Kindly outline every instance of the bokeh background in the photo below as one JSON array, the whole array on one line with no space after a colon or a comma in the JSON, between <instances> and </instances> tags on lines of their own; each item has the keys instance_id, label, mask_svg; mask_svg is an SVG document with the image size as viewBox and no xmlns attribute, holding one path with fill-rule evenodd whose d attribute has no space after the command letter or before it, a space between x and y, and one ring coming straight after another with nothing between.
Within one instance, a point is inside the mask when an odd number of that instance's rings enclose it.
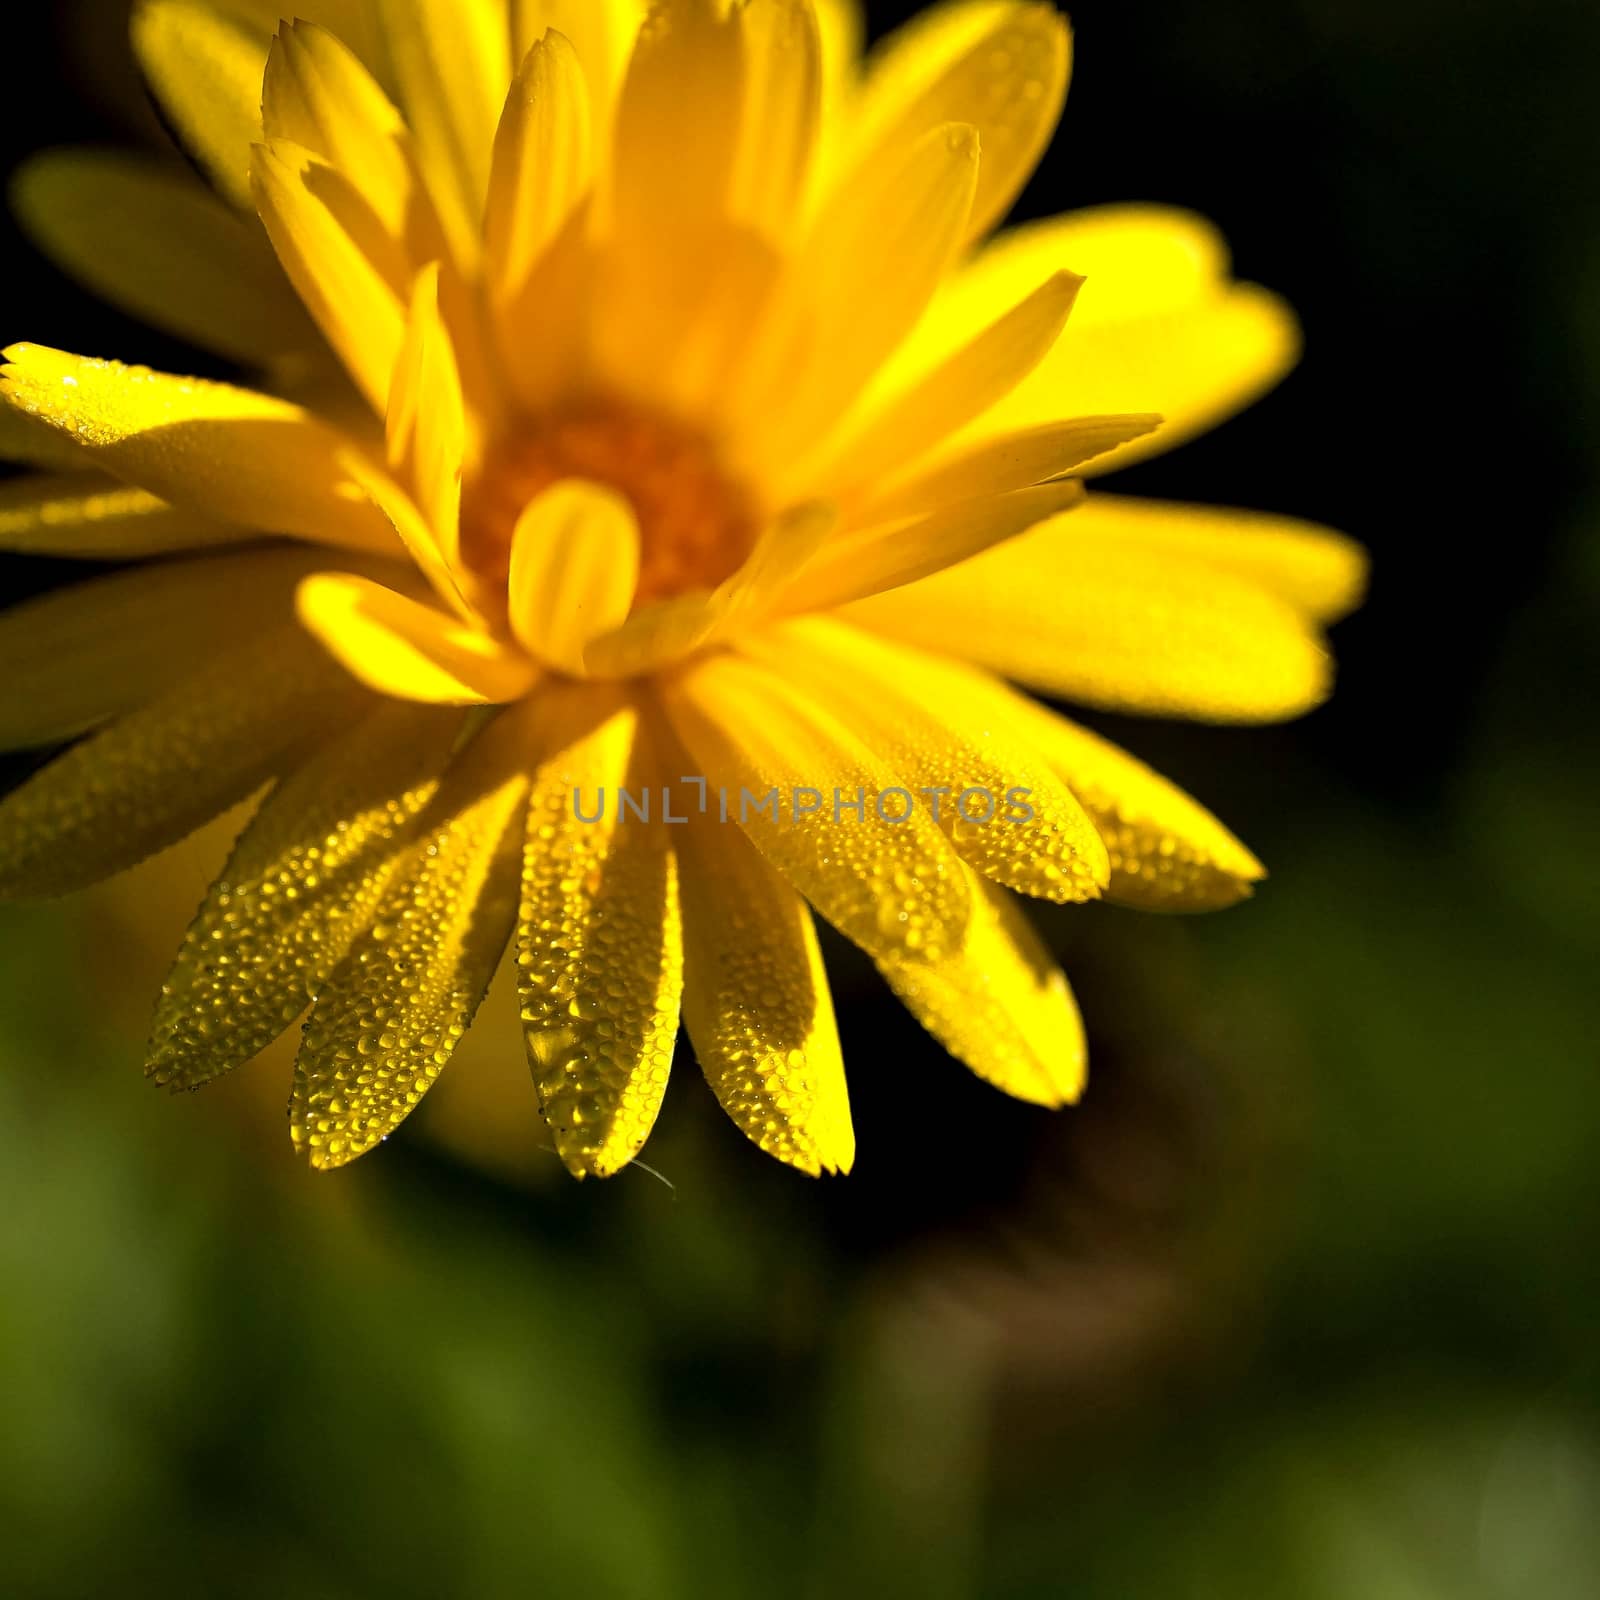
<instances>
[{"instance_id":1,"label":"bokeh background","mask_svg":"<svg viewBox=\"0 0 1600 1600\"><path fill-rule=\"evenodd\" d=\"M1359 535L1376 561L1370 604L1338 632L1341 686L1330 706L1282 730L1215 730L1093 719L1221 812L1274 871L1255 901L1214 919L1164 920L1093 907L1041 916L1078 989L1094 1043L1091 1093L1064 1115L1006 1103L929 1045L849 950L832 948L861 1154L851 1179L815 1184L764 1159L727 1125L685 1054L643 1168L578 1186L542 1148L519 1046L498 1000L477 1053L384 1150L336 1177L312 1177L289 1154L281 1057L196 1097L163 1098L139 1074L145 1009L226 832L92 898L3 911L0 950L0 1592L9 1595L788 1597L1573 1600L1600 1593L1600 908L1597 904L1600 308L1600 10L1586 0L1080 0L1076 75L1062 132L1022 213L1125 198L1189 204L1222 223L1242 274L1283 290L1304 316L1309 353L1282 390L1219 433L1118 481L1121 488L1305 514ZM131 72L115 0L9 10L0 160L55 143L158 137ZM210 366L65 286L5 223L3 335L204 371ZM61 566L9 559L0 579L12 599L62 580ZM872 4L875 32L912 8Z\"/></svg>"}]
</instances>

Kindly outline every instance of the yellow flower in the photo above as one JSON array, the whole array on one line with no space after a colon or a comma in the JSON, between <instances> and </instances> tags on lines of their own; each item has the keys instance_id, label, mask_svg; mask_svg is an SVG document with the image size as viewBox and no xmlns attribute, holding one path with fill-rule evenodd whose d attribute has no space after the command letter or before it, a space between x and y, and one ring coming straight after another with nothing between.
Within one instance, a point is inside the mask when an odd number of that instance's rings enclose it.
<instances>
[{"instance_id":1,"label":"yellow flower","mask_svg":"<svg viewBox=\"0 0 1600 1600\"><path fill-rule=\"evenodd\" d=\"M256 1055L310 1006L293 1080L292 1136L315 1166L339 1166L390 1134L446 1065L510 942L539 1104L573 1173L612 1174L640 1151L660 1104L680 1016L716 1097L751 1140L806 1172L848 1169L854 1148L839 1042L809 905L872 955L907 1007L969 1067L1015 1096L1061 1105L1081 1092L1084 1042L1071 994L1011 893L1185 911L1231 904L1261 875L1256 859L1204 810L1131 757L1000 680L1112 709L1244 722L1294 716L1321 700L1329 677L1318 628L1355 603L1362 560L1340 536L1275 517L1084 494L1083 480L1191 436L1259 395L1295 358L1294 320L1269 292L1233 282L1216 232L1192 215L1144 205L1075 213L989 239L1051 137L1069 81L1070 32L1051 4L972 0L930 10L859 67L847 0L438 0L329 0L292 25L257 0L144 0L134 41L167 117L221 198L135 159L65 152L39 158L19 183L21 214L43 245L107 297L255 371L257 388L175 377L23 344L8 351L0 447L38 470L3 487L0 543L93 558L155 557L15 610L0 625L8 693L0 734L13 749L84 736L0 804L0 884L13 895L71 891L168 845L228 805L271 786L191 926L159 1001L148 1068L160 1082L192 1088Z\"/></svg>"}]
</instances>

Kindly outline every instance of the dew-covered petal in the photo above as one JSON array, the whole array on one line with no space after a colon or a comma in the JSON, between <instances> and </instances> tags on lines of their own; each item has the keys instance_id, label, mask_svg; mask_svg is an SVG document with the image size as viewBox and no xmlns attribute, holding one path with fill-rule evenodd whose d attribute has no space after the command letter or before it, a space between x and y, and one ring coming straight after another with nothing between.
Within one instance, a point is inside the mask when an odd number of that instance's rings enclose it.
<instances>
[{"instance_id":1,"label":"dew-covered petal","mask_svg":"<svg viewBox=\"0 0 1600 1600\"><path fill-rule=\"evenodd\" d=\"M1051 1107L1077 1101L1086 1078L1086 1046L1081 1020L1067 980L1028 922L1026 915L1007 891L972 875L973 912L965 946L960 952L934 964L880 960L879 967L901 1001L941 1044L979 1076L1014 1097Z\"/></svg>"},{"instance_id":2,"label":"dew-covered petal","mask_svg":"<svg viewBox=\"0 0 1600 1600\"><path fill-rule=\"evenodd\" d=\"M508 614L513 633L529 652L577 677L585 674L584 655L590 641L619 627L627 616L638 581L640 545L638 528L630 505L620 494L599 484L574 479L561 481L534 498L519 518L512 536L508 590Z\"/></svg>"},{"instance_id":3,"label":"dew-covered petal","mask_svg":"<svg viewBox=\"0 0 1600 1600\"><path fill-rule=\"evenodd\" d=\"M295 584L318 562L317 554L303 548L280 546L128 568L50 592L0 613L0 679L7 687L0 709L0 750L44 745L74 737L149 700L248 637L281 625L292 616Z\"/></svg>"},{"instance_id":4,"label":"dew-covered petal","mask_svg":"<svg viewBox=\"0 0 1600 1600\"><path fill-rule=\"evenodd\" d=\"M68 354L39 345L17 344L4 351L8 364L0 372L0 393L11 404L78 444L81 467L98 467L181 506L246 527L382 553L395 551L394 533L381 513L352 481L342 462L350 441L300 407L248 389Z\"/></svg>"},{"instance_id":5,"label":"dew-covered petal","mask_svg":"<svg viewBox=\"0 0 1600 1600\"><path fill-rule=\"evenodd\" d=\"M683 963L678 877L667 827L656 804L643 817L621 804L621 790L658 802L663 773L641 730L639 713L621 690L606 685L552 685L536 702L538 764L530 797L517 957L520 1001L530 1064L540 1103L560 1157L575 1176L609 1176L634 1159L654 1124L665 1091L679 1016Z\"/></svg>"},{"instance_id":6,"label":"dew-covered petal","mask_svg":"<svg viewBox=\"0 0 1600 1600\"><path fill-rule=\"evenodd\" d=\"M839 930L875 955L900 953L914 960L930 960L960 946L968 910L968 892L953 847L923 809L888 791L900 788L900 776L892 766L827 706L808 697L784 675L742 657L720 656L702 660L663 686L663 699L676 732L715 795L724 790L727 812L775 867ZM835 788L848 803L864 795L863 815L834 814Z\"/></svg>"},{"instance_id":7,"label":"dew-covered petal","mask_svg":"<svg viewBox=\"0 0 1600 1600\"><path fill-rule=\"evenodd\" d=\"M415 827L418 837L392 873L370 924L316 996L296 1062L290 1116L294 1144L319 1169L335 1168L357 1157L393 1132L435 1081L473 1020L510 937L516 914L518 871L528 790L528 732L523 708L515 708L489 723L456 759Z\"/></svg>"},{"instance_id":8,"label":"dew-covered petal","mask_svg":"<svg viewBox=\"0 0 1600 1600\"><path fill-rule=\"evenodd\" d=\"M1265 871L1252 853L1206 809L1143 763L1105 739L1021 695L1014 695L1013 713L1035 749L1070 786L1094 822L1107 847L1111 874L1106 898L1141 909L1173 912L1222 909L1248 896Z\"/></svg>"},{"instance_id":9,"label":"dew-covered petal","mask_svg":"<svg viewBox=\"0 0 1600 1600\"><path fill-rule=\"evenodd\" d=\"M120 560L260 539L259 531L212 519L177 507L145 490L89 470L66 473L22 476L0 483L0 549L44 556ZM74 450L79 467L83 458Z\"/></svg>"},{"instance_id":10,"label":"dew-covered petal","mask_svg":"<svg viewBox=\"0 0 1600 1600\"><path fill-rule=\"evenodd\" d=\"M188 174L170 172L149 159L114 151L63 149L33 157L19 170L10 192L19 220L31 239L62 268L95 293L132 316L246 365L265 368L312 359L319 346L316 332L282 274L258 225L235 214Z\"/></svg>"},{"instance_id":11,"label":"dew-covered petal","mask_svg":"<svg viewBox=\"0 0 1600 1600\"><path fill-rule=\"evenodd\" d=\"M191 1089L249 1060L277 1038L304 1009L370 921L416 817L431 796L461 725L460 712L389 702L377 706L339 738L327 742L267 795L199 909L162 989L147 1053L146 1073L160 1083Z\"/></svg>"},{"instance_id":12,"label":"dew-covered petal","mask_svg":"<svg viewBox=\"0 0 1600 1600\"><path fill-rule=\"evenodd\" d=\"M77 744L0 801L0 895L30 897L68 893L134 864L175 842L203 822L246 797L279 771L288 758L348 723L368 701L367 695L308 638L294 628L271 633L210 662L154 699Z\"/></svg>"},{"instance_id":13,"label":"dew-covered petal","mask_svg":"<svg viewBox=\"0 0 1600 1600\"><path fill-rule=\"evenodd\" d=\"M1030 551L1015 557L1001 544L976 560L847 608L849 619L934 651L954 652L1037 689L1112 710L1222 722L1262 722L1296 716L1319 704L1330 688L1331 663L1313 625L1298 610L1260 583L1197 561L1097 541L1072 565L1069 580L1044 587Z\"/></svg>"},{"instance_id":14,"label":"dew-covered petal","mask_svg":"<svg viewBox=\"0 0 1600 1600\"><path fill-rule=\"evenodd\" d=\"M854 1143L842 1057L830 993L812 917L802 898L732 823L720 822L710 807L702 814L691 801L673 835L679 862L684 925L684 1022L706 1080L735 1124L764 1151L808 1173L847 1172L853 1163Z\"/></svg>"},{"instance_id":15,"label":"dew-covered petal","mask_svg":"<svg viewBox=\"0 0 1600 1600\"><path fill-rule=\"evenodd\" d=\"M960 855L985 876L1027 894L1061 902L1096 899L1108 880L1106 847L1074 794L1028 741L1024 723L1011 713L1011 695L999 682L945 658L891 644L832 619L814 618L785 624L743 647L804 685L892 768L898 783L921 797Z\"/></svg>"},{"instance_id":16,"label":"dew-covered petal","mask_svg":"<svg viewBox=\"0 0 1600 1600\"><path fill-rule=\"evenodd\" d=\"M507 702L529 691L538 673L531 660L494 638L427 604L359 575L330 572L311 574L297 588L296 603L301 623L353 677L381 693L424 702L463 705Z\"/></svg>"},{"instance_id":17,"label":"dew-covered petal","mask_svg":"<svg viewBox=\"0 0 1600 1600\"><path fill-rule=\"evenodd\" d=\"M970 237L987 232L1008 210L1047 147L1061 113L1071 69L1071 34L1065 19L1052 4L965 0L957 4L932 7L889 37L868 57L866 79L852 129L856 166L844 169L843 184L867 181L909 143L942 122L971 123L982 145L982 162L969 224Z\"/></svg>"}]
</instances>

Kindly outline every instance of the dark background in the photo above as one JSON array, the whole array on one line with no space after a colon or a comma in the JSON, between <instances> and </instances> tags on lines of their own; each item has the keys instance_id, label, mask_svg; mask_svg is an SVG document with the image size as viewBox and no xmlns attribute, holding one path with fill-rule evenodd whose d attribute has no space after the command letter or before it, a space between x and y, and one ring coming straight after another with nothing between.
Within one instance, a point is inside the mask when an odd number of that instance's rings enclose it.
<instances>
[{"instance_id":1,"label":"dark background","mask_svg":"<svg viewBox=\"0 0 1600 1600\"><path fill-rule=\"evenodd\" d=\"M1278 392L1216 434L1119 478L1116 488L1289 512L1346 528L1373 552L1371 601L1336 633L1341 685L1331 705L1281 730L1096 721L1224 815L1274 871L1256 900L1219 918L1173 921L1096 909L1042 914L1090 1024L1093 1086L1082 1109L1055 1115L1003 1101L932 1047L845 948L831 948L861 1154L852 1178L816 1185L772 1164L730 1130L684 1056L642 1171L575 1186L541 1150L516 1042L358 1169L320 1180L294 1166L280 1120L287 1072L264 1061L207 1096L168 1103L139 1080L143 1010L205 878L186 856L78 904L6 910L0 933L0 1361L9 1394L0 1440L0 1588L9 1593L845 1595L1577 1600L1600 1590L1597 1196L1596 615L1600 605L1600 123L1600 11L1585 0L1098 0L1073 7L1078 55L1064 125L1019 214L1132 198L1187 204L1222 225L1240 273L1282 291L1304 319L1308 355ZM111 3L28 8L10 16L0 163L52 144L150 136ZM216 367L74 292L4 223L5 335L194 371ZM61 579L64 566L9 558L0 577L15 597ZM912 8L871 5L879 31Z\"/></svg>"}]
</instances>

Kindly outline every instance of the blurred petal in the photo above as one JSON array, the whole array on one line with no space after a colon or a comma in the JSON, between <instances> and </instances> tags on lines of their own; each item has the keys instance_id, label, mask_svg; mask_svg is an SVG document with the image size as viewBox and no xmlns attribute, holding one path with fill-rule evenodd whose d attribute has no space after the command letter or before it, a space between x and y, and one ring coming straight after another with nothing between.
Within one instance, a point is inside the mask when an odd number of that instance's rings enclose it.
<instances>
[{"instance_id":1,"label":"blurred petal","mask_svg":"<svg viewBox=\"0 0 1600 1600\"><path fill-rule=\"evenodd\" d=\"M522 696L533 686L537 673L532 663L486 634L469 628L443 612L364 577L330 571L305 578L297 589L297 607L301 622L354 677L380 693L423 702L462 705L506 702Z\"/></svg>"},{"instance_id":2,"label":"blurred petal","mask_svg":"<svg viewBox=\"0 0 1600 1600\"><path fill-rule=\"evenodd\" d=\"M176 841L214 815L245 798L276 773L286 758L349 722L367 702L365 694L307 638L291 626L216 658L157 697L69 749L0 802L0 895L26 897L68 893L132 865Z\"/></svg>"},{"instance_id":3,"label":"blurred petal","mask_svg":"<svg viewBox=\"0 0 1600 1600\"><path fill-rule=\"evenodd\" d=\"M173 173L147 159L110 151L58 150L31 158L13 180L12 200L24 229L47 255L96 294L139 319L244 364L266 369L318 349L317 335L279 269L258 226L232 212L189 175Z\"/></svg>"},{"instance_id":4,"label":"blurred petal","mask_svg":"<svg viewBox=\"0 0 1600 1600\"><path fill-rule=\"evenodd\" d=\"M539 1100L560 1156L574 1176L611 1176L635 1157L652 1128L665 1090L679 1017L683 965L677 872L660 811L623 816L619 790L646 795L662 783L662 771L641 738L639 714L618 689L552 683L537 704L539 762L530 799L518 949L519 989L529 1057Z\"/></svg>"},{"instance_id":5,"label":"blurred petal","mask_svg":"<svg viewBox=\"0 0 1600 1600\"><path fill-rule=\"evenodd\" d=\"M970 123L981 141L982 161L968 231L973 238L987 231L1007 212L1048 145L1060 116L1071 68L1071 35L1065 19L1051 4L1009 3L1005 0L965 0L961 3L930 8L885 40L869 57L855 133L860 167L867 171L893 159L895 151L944 121Z\"/></svg>"},{"instance_id":6,"label":"blurred petal","mask_svg":"<svg viewBox=\"0 0 1600 1600\"><path fill-rule=\"evenodd\" d=\"M163 988L152 1031L145 1071L159 1082L191 1089L251 1059L280 1035L306 1007L375 912L411 824L431 795L460 727L462 714L390 702L381 704L336 740L331 740L272 790L241 837L190 926Z\"/></svg>"},{"instance_id":7,"label":"blurred petal","mask_svg":"<svg viewBox=\"0 0 1600 1600\"><path fill-rule=\"evenodd\" d=\"M289 546L140 566L87 580L0 612L0 678L8 690L0 707L0 750L42 745L70 738L146 702L217 657L242 638L282 624L292 613L294 586L318 561L317 553Z\"/></svg>"},{"instance_id":8,"label":"blurred petal","mask_svg":"<svg viewBox=\"0 0 1600 1600\"><path fill-rule=\"evenodd\" d=\"M1014 1097L1053 1107L1078 1099L1086 1077L1086 1046L1080 1017L1067 980L1007 891L972 876L973 915L963 950L934 964L881 960L878 965L897 995L927 1031L979 1076Z\"/></svg>"},{"instance_id":9,"label":"blurred petal","mask_svg":"<svg viewBox=\"0 0 1600 1600\"><path fill-rule=\"evenodd\" d=\"M900 774L823 705L813 703L782 676L750 661L724 656L704 659L664 686L663 696L676 731L712 788L725 790L727 811L768 859L839 930L875 955L902 954L914 960L931 960L960 945L968 910L966 884L953 848L925 812L913 803L901 821L902 801L897 794L881 812L875 803L880 793L900 787ZM847 813L835 822L832 795L821 793L820 785L837 786L846 800L865 794L864 816ZM815 809L802 809L800 793L817 796Z\"/></svg>"},{"instance_id":10,"label":"blurred petal","mask_svg":"<svg viewBox=\"0 0 1600 1600\"><path fill-rule=\"evenodd\" d=\"M511 79L510 38L504 4L462 4L460 0L375 0L397 77L408 122L415 133L419 161L458 261L465 265L476 258L497 124Z\"/></svg>"},{"instance_id":11,"label":"blurred petal","mask_svg":"<svg viewBox=\"0 0 1600 1600\"><path fill-rule=\"evenodd\" d=\"M783 241L794 232L803 213L818 132L821 104L821 47L816 14L809 0L751 0L738 15L746 67L743 116L731 186L732 214L770 238Z\"/></svg>"},{"instance_id":12,"label":"blurred petal","mask_svg":"<svg viewBox=\"0 0 1600 1600\"><path fill-rule=\"evenodd\" d=\"M455 761L417 825L419 837L390 876L373 919L316 997L296 1062L290 1116L294 1144L319 1169L335 1168L359 1156L393 1132L435 1081L473 1020L511 934L516 914L518 866L529 781L526 718L520 709L502 715L479 734Z\"/></svg>"},{"instance_id":13,"label":"blurred petal","mask_svg":"<svg viewBox=\"0 0 1600 1600\"><path fill-rule=\"evenodd\" d=\"M1033 551L1001 544L977 560L848 608L849 619L935 651L952 651L1041 690L1109 709L1222 722L1272 721L1301 714L1322 701L1330 686L1331 664L1315 632L1299 612L1260 584L1194 561L1099 543L1086 548L1068 583L1043 587Z\"/></svg>"},{"instance_id":14,"label":"blurred petal","mask_svg":"<svg viewBox=\"0 0 1600 1600\"><path fill-rule=\"evenodd\" d=\"M259 540L260 531L213 520L179 508L145 490L127 485L100 473L82 471L60 475L27 475L0 483L0 549L44 556L115 560ZM81 467L83 457L73 448Z\"/></svg>"},{"instance_id":15,"label":"blurred petal","mask_svg":"<svg viewBox=\"0 0 1600 1600\"><path fill-rule=\"evenodd\" d=\"M252 210L248 177L250 145L260 137L260 105L265 42L258 30L223 15L206 0L140 0L132 15L132 39L139 62L174 132L229 201L244 211Z\"/></svg>"},{"instance_id":16,"label":"blurred petal","mask_svg":"<svg viewBox=\"0 0 1600 1600\"><path fill-rule=\"evenodd\" d=\"M485 229L486 276L492 297L501 302L514 298L592 186L595 168L589 91L580 57L564 34L556 32L536 41L522 62L502 112L494 144Z\"/></svg>"}]
</instances>

